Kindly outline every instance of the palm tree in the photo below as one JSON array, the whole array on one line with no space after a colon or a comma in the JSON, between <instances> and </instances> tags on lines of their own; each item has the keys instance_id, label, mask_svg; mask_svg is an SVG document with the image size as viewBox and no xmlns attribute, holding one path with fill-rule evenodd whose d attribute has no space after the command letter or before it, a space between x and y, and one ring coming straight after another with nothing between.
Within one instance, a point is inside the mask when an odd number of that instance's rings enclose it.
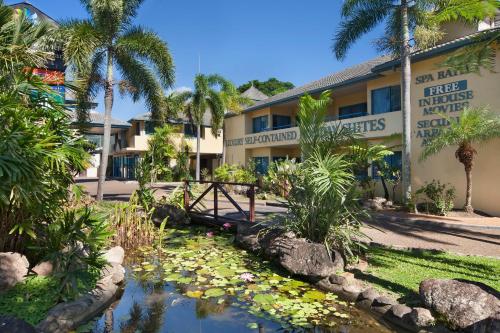
<instances>
[{"instance_id":1,"label":"palm tree","mask_svg":"<svg viewBox=\"0 0 500 333\"><path fill-rule=\"evenodd\" d=\"M143 97L151 112L153 121L161 119L161 112L163 96L162 88L168 88L174 83L174 68L173 61L166 44L156 33L137 26L132 25L132 20L137 14L137 10L144 0L80 0L91 17L87 20L73 20L66 23L62 26L61 40L64 46L65 61L74 67L78 77L84 78L83 89L85 93L78 99L85 102L94 97L99 90L104 89L104 102L105 108L103 148L98 183L97 200L102 200L110 144L111 124L111 118L115 86L120 87L120 92L131 96L134 102ZM119 70L122 80L118 81L114 79L115 66Z\"/></svg>"},{"instance_id":2,"label":"palm tree","mask_svg":"<svg viewBox=\"0 0 500 333\"><path fill-rule=\"evenodd\" d=\"M474 156L477 152L472 145L483 143L492 139L500 137L500 117L492 113L486 108L480 107L465 109L458 119L441 115L447 119L450 124L448 128L442 129L438 135L432 139L422 152L420 159L424 160L433 155L450 146L458 146L454 156L464 165L466 177L466 198L464 207L465 211L471 213L473 212L472 201L472 169Z\"/></svg>"},{"instance_id":3,"label":"palm tree","mask_svg":"<svg viewBox=\"0 0 500 333\"><path fill-rule=\"evenodd\" d=\"M334 40L333 50L338 60L345 58L347 51L357 39L374 28L378 24L386 20L385 35L379 42L379 49L390 52L401 59L402 106L403 120L403 171L403 197L405 202L409 201L411 197L411 97L410 89L411 79L410 52L410 31L415 28L416 24L425 11L425 4L429 1L419 0L414 1L402 0L398 1L388 0L349 0L344 2L342 9L343 20Z\"/></svg>"},{"instance_id":4,"label":"palm tree","mask_svg":"<svg viewBox=\"0 0 500 333\"><path fill-rule=\"evenodd\" d=\"M227 109L236 105L235 101L239 95L236 88L232 83L221 76L216 74L207 75L203 74L199 74L195 76L194 89L193 93L183 93L184 98L190 100L186 109L188 115L192 122L197 128L196 170L196 180L200 180L200 153L201 127L203 123L203 118L208 110L211 115L211 128L213 136L218 137L220 131L223 127L224 117Z\"/></svg>"}]
</instances>

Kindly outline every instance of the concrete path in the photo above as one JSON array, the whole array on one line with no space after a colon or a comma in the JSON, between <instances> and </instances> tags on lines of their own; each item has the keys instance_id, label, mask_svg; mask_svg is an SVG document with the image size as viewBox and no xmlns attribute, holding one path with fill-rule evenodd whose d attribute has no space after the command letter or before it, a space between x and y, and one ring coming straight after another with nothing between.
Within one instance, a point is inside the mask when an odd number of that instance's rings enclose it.
<instances>
[{"instance_id":1,"label":"concrete path","mask_svg":"<svg viewBox=\"0 0 500 333\"><path fill-rule=\"evenodd\" d=\"M372 242L399 247L433 249L471 255L491 256L500 258L500 223L498 218L450 218L400 213L383 212L385 213L374 213L371 220L366 221L362 229L365 234L370 237ZM106 181L104 194L105 200L116 200L127 201L131 193L138 187L137 182L112 181ZM272 220L277 216L285 213L287 209L280 207L267 206L265 201L256 200L256 221ZM241 217L235 208L221 195L219 205L219 214L235 218ZM155 184L153 188L157 189L156 196L159 197L170 194L180 183ZM97 180L80 180L76 182L82 184L91 195L95 195L97 187ZM236 199L244 211L248 211L248 199L242 196L237 196ZM213 208L211 197L207 196L208 200L204 200L205 208L199 208L206 212L211 212Z\"/></svg>"}]
</instances>

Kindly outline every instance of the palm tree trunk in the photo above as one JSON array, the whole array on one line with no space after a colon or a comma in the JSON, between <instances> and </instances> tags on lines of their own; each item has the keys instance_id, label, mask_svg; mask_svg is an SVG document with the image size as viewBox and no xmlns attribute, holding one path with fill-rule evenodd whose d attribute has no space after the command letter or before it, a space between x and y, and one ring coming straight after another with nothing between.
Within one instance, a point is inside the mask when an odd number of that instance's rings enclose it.
<instances>
[{"instance_id":1,"label":"palm tree trunk","mask_svg":"<svg viewBox=\"0 0 500 333\"><path fill-rule=\"evenodd\" d=\"M222 165L226 163L226 142L225 125L225 120L223 123L222 136L223 144L222 159L220 165Z\"/></svg>"},{"instance_id":2,"label":"palm tree trunk","mask_svg":"<svg viewBox=\"0 0 500 333\"><path fill-rule=\"evenodd\" d=\"M200 145L201 137L200 139L201 133L201 127L199 123L197 126L197 142L196 161L196 180L199 181L200 179Z\"/></svg>"},{"instance_id":3,"label":"palm tree trunk","mask_svg":"<svg viewBox=\"0 0 500 333\"><path fill-rule=\"evenodd\" d=\"M401 79L402 83L402 103L403 125L403 145L402 168L403 201L407 204L410 202L411 198L411 89L411 72L410 49L409 41L410 39L408 17L408 0L401 0L401 26L403 38L401 48L401 61L402 75Z\"/></svg>"},{"instance_id":4,"label":"palm tree trunk","mask_svg":"<svg viewBox=\"0 0 500 333\"><path fill-rule=\"evenodd\" d=\"M103 198L103 189L105 181L106 176L106 172L110 147L111 127L111 118L113 103L113 55L111 49L108 49L107 76L105 84L105 95L104 99L105 103L104 128L103 144L100 164L98 184L97 194L96 199L100 202Z\"/></svg>"},{"instance_id":5,"label":"palm tree trunk","mask_svg":"<svg viewBox=\"0 0 500 333\"><path fill-rule=\"evenodd\" d=\"M472 166L467 166L466 164L465 168L466 178L466 199L464 209L467 213L473 213L474 211L472 204Z\"/></svg>"}]
</instances>

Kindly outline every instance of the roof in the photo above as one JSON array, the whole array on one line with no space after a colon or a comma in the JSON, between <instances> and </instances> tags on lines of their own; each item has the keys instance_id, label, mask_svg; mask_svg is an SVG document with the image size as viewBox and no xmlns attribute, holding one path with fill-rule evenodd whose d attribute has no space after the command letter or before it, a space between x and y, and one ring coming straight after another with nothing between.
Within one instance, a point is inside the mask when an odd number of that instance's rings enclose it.
<instances>
[{"instance_id":1,"label":"roof","mask_svg":"<svg viewBox=\"0 0 500 333\"><path fill-rule=\"evenodd\" d=\"M44 21L48 21L56 25L60 24L54 19L45 13L41 10L30 3L26 1L22 1L24 2L19 2L8 6L14 9L28 9L28 17L34 20L40 19Z\"/></svg>"},{"instance_id":2,"label":"roof","mask_svg":"<svg viewBox=\"0 0 500 333\"><path fill-rule=\"evenodd\" d=\"M240 95L243 97L245 97L254 101L261 101L269 98L269 96L268 96L252 85L251 85L247 90Z\"/></svg>"},{"instance_id":3,"label":"roof","mask_svg":"<svg viewBox=\"0 0 500 333\"><path fill-rule=\"evenodd\" d=\"M386 62L391 58L387 56L383 56L349 68L325 77L302 86L297 87L258 102L249 107L243 111L246 112L258 109L275 104L295 99L307 93L313 93L322 91L333 88L338 86L365 80L374 77L380 76L371 70L376 66Z\"/></svg>"},{"instance_id":4,"label":"roof","mask_svg":"<svg viewBox=\"0 0 500 333\"><path fill-rule=\"evenodd\" d=\"M186 117L183 117L179 118L171 118L167 119L167 123L172 124L192 124L192 122ZM151 119L151 114L152 113L148 112L146 113L140 114L130 119L129 122L136 121L150 121ZM202 126L207 127L211 127L210 117L207 115L210 113L206 113L203 122Z\"/></svg>"},{"instance_id":5,"label":"roof","mask_svg":"<svg viewBox=\"0 0 500 333\"><path fill-rule=\"evenodd\" d=\"M297 99L306 93L312 94L324 91L330 89L348 85L376 78L381 76L381 72L397 67L400 63L400 59L389 56L383 56L368 61L364 63L350 67L342 71L331 74L325 77L302 86L294 88L266 99L258 102L242 111L247 112ZM492 33L500 31L500 26L465 36L424 50L418 50L412 53L411 57L412 61L419 61L444 53L448 52L473 43L482 38L486 38ZM236 114L231 113L226 116L232 116Z\"/></svg>"},{"instance_id":6,"label":"roof","mask_svg":"<svg viewBox=\"0 0 500 333\"><path fill-rule=\"evenodd\" d=\"M104 114L96 112L90 112L88 116L88 121L87 119L86 125L98 127L103 127L104 125ZM111 118L111 127L114 128L130 128L131 124L127 122L113 118ZM77 123L77 116L75 112L71 112L72 123Z\"/></svg>"}]
</instances>

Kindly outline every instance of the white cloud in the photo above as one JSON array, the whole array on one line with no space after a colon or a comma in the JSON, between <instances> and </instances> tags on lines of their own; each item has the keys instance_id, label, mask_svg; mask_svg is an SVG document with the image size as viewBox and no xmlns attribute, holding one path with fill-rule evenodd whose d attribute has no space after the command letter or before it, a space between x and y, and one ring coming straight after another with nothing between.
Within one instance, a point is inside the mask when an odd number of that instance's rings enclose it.
<instances>
[{"instance_id":1,"label":"white cloud","mask_svg":"<svg viewBox=\"0 0 500 333\"><path fill-rule=\"evenodd\" d=\"M181 86L173 89L169 89L167 92L168 94L173 93L180 93L189 91L189 92L193 91L193 89L189 87L185 86Z\"/></svg>"}]
</instances>

